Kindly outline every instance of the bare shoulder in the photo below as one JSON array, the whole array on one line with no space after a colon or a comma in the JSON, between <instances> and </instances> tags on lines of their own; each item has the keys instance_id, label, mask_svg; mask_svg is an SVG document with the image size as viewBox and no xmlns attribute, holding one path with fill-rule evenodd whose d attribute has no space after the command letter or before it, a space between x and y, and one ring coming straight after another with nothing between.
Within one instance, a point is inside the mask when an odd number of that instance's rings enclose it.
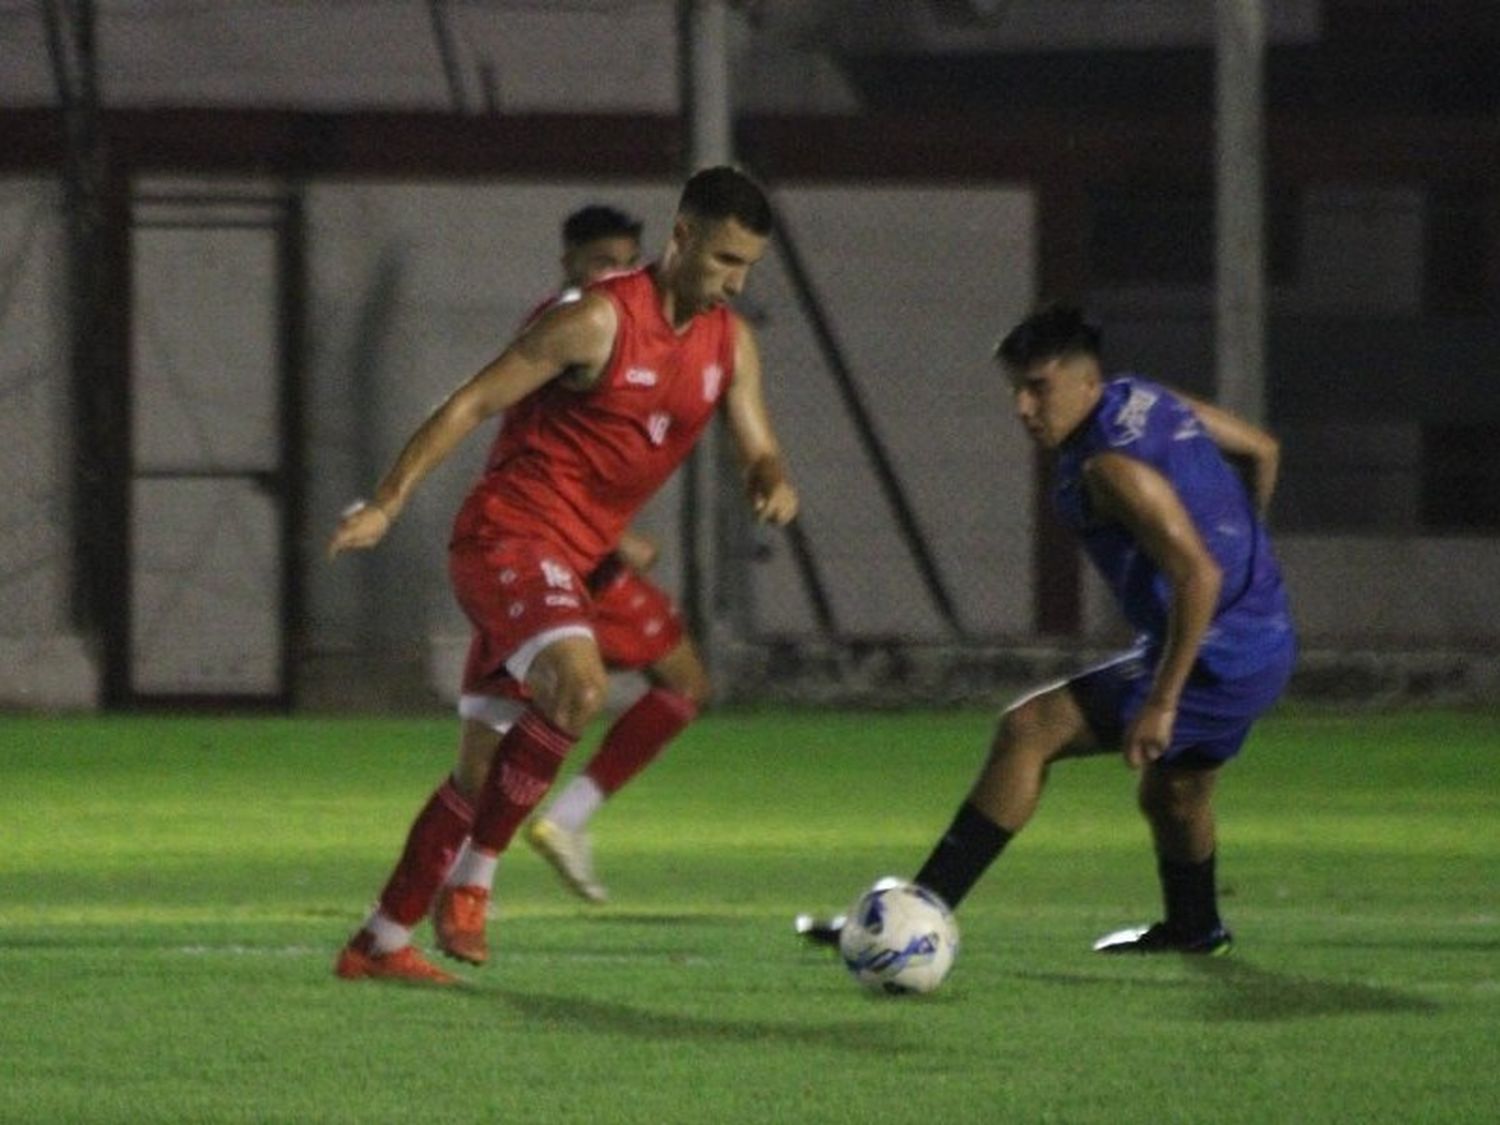
<instances>
[{"instance_id":1,"label":"bare shoulder","mask_svg":"<svg viewBox=\"0 0 1500 1125\"><path fill-rule=\"evenodd\" d=\"M577 299L558 304L531 323L517 340L515 346L523 354L546 359L560 367L570 369L600 369L606 363L613 348L619 322L616 308L609 299L598 293L586 293Z\"/></svg>"},{"instance_id":2,"label":"bare shoulder","mask_svg":"<svg viewBox=\"0 0 1500 1125\"><path fill-rule=\"evenodd\" d=\"M572 299L560 302L551 308L535 322L534 326L547 326L551 331L582 332L606 330L612 333L618 324L618 314L615 304L601 292L587 291Z\"/></svg>"}]
</instances>

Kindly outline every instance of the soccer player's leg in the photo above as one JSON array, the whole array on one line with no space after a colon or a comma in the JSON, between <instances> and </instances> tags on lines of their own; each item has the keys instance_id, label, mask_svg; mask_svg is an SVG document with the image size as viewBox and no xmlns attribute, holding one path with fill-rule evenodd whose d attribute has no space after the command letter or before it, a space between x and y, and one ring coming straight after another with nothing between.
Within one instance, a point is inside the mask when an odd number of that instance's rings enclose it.
<instances>
[{"instance_id":1,"label":"soccer player's leg","mask_svg":"<svg viewBox=\"0 0 1500 1125\"><path fill-rule=\"evenodd\" d=\"M524 675L534 700L501 741L477 802L472 834L438 900L439 946L452 956L478 964L487 960L486 920L496 865L520 826L545 795L558 774L563 761L584 728L602 706L607 682L603 664L591 635L584 631L563 630L537 638L539 646Z\"/></svg>"},{"instance_id":2,"label":"soccer player's leg","mask_svg":"<svg viewBox=\"0 0 1500 1125\"><path fill-rule=\"evenodd\" d=\"M401 952L409 947L413 928L430 909L469 832L473 817L473 801L500 734L464 714L465 705L474 701L474 696L461 696L462 729L458 765L429 798L410 827L401 856L381 892L377 905L339 956L335 972L347 979L406 976L408 971L420 980L432 977L417 958ZM482 637L475 635L466 664L465 683L470 681L472 669L484 666ZM505 725L525 708L523 704L494 699L494 706L509 707Z\"/></svg>"},{"instance_id":3,"label":"soccer player's leg","mask_svg":"<svg viewBox=\"0 0 1500 1125\"><path fill-rule=\"evenodd\" d=\"M632 570L621 569L595 594L593 625L607 667L613 670L644 668L652 686L614 721L592 759L525 828L526 839L554 868L573 891L591 903L607 901L607 891L595 873L588 824L604 803L642 773L696 716L709 691L708 675L693 643L685 636L669 597Z\"/></svg>"},{"instance_id":4,"label":"soccer player's leg","mask_svg":"<svg viewBox=\"0 0 1500 1125\"><path fill-rule=\"evenodd\" d=\"M1294 653L1289 647L1284 657L1250 676L1226 681L1196 669L1181 695L1172 744L1164 756L1142 772L1138 794L1140 807L1152 830L1165 914L1157 923L1117 931L1095 941L1094 950L1106 953L1180 953L1218 955L1229 953L1233 938L1219 916L1216 885L1217 843L1213 798L1221 768L1239 754L1255 720L1278 700L1289 679Z\"/></svg>"},{"instance_id":5,"label":"soccer player's leg","mask_svg":"<svg viewBox=\"0 0 1500 1125\"><path fill-rule=\"evenodd\" d=\"M428 909L469 830L474 812L451 775L432 794L410 827L401 856L381 892L377 905L339 955L334 971L345 979L387 977L433 981L434 975L411 946L411 932Z\"/></svg>"},{"instance_id":6,"label":"soccer player's leg","mask_svg":"<svg viewBox=\"0 0 1500 1125\"><path fill-rule=\"evenodd\" d=\"M1068 682L1046 686L1018 701L1003 713L985 763L968 796L913 879L956 909L1016 834L1027 824L1037 808L1050 764L1063 758L1098 753L1103 749ZM843 919L817 919L803 914L793 923L797 932L810 943L836 945Z\"/></svg>"},{"instance_id":7,"label":"soccer player's leg","mask_svg":"<svg viewBox=\"0 0 1500 1125\"><path fill-rule=\"evenodd\" d=\"M968 796L913 881L931 890L955 910L1013 837L1022 830L1036 812L1051 764L1062 759L1101 752L1101 748L1070 685L1065 682L1047 686L1021 699L1003 713L985 763Z\"/></svg>"},{"instance_id":8,"label":"soccer player's leg","mask_svg":"<svg viewBox=\"0 0 1500 1125\"><path fill-rule=\"evenodd\" d=\"M1159 761L1143 771L1138 792L1140 808L1151 826L1165 911L1162 921L1111 933L1096 941L1094 950L1105 953L1140 953L1169 952L1216 955L1229 953L1233 938L1219 917L1215 878L1216 838L1212 798L1218 775L1218 761L1189 754L1177 762Z\"/></svg>"},{"instance_id":9,"label":"soccer player's leg","mask_svg":"<svg viewBox=\"0 0 1500 1125\"><path fill-rule=\"evenodd\" d=\"M478 965L488 959L486 924L497 863L518 828L550 788L568 751L602 704L607 680L590 624L590 603L583 581L538 542L516 541L498 544L458 545L450 552L450 571L459 603L483 639L490 667L474 670L478 683L513 682L510 696L527 702L498 743L476 798L473 829L433 907L439 947L449 955ZM466 689L472 686L466 668Z\"/></svg>"},{"instance_id":10,"label":"soccer player's leg","mask_svg":"<svg viewBox=\"0 0 1500 1125\"><path fill-rule=\"evenodd\" d=\"M454 772L454 781L472 803L476 802L504 737L528 706L525 700L480 692L497 690L482 678L465 674L465 690L460 694L459 708L462 719L462 733L458 765ZM467 832L428 903L437 947L449 956L476 964L484 963L485 957L482 944L465 939L476 928L469 919L476 906L481 912L489 909L488 896L477 896L455 890L466 885L457 859L464 854Z\"/></svg>"},{"instance_id":11,"label":"soccer player's leg","mask_svg":"<svg viewBox=\"0 0 1500 1125\"><path fill-rule=\"evenodd\" d=\"M432 793L409 829L403 850L372 911L341 952L334 971L345 979L384 977L432 981L433 976L411 946L411 932L426 912L468 832L474 812L451 775Z\"/></svg>"}]
</instances>

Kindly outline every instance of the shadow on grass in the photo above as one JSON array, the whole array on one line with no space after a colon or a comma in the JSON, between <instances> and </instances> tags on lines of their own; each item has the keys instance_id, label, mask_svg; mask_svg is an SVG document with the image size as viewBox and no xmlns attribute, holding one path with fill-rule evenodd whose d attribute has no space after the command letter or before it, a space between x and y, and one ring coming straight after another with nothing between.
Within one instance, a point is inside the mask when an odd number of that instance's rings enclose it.
<instances>
[{"instance_id":1,"label":"shadow on grass","mask_svg":"<svg viewBox=\"0 0 1500 1125\"><path fill-rule=\"evenodd\" d=\"M1223 1021L1269 1021L1354 1013L1381 1013L1396 1014L1435 1013L1441 1006L1425 998L1389 988L1352 982L1317 980L1273 972L1234 958L1190 958L1187 965L1217 986L1207 998L1205 1018Z\"/></svg>"},{"instance_id":2,"label":"shadow on grass","mask_svg":"<svg viewBox=\"0 0 1500 1125\"><path fill-rule=\"evenodd\" d=\"M580 916L586 916L591 924L655 926L719 926L742 925L745 919L731 914L689 913L654 913L638 911L631 912L610 910L594 913L585 907L580 909Z\"/></svg>"},{"instance_id":3,"label":"shadow on grass","mask_svg":"<svg viewBox=\"0 0 1500 1125\"><path fill-rule=\"evenodd\" d=\"M1428 955L1444 953L1480 953L1491 954L1500 953L1500 939L1455 939L1433 938L1427 934L1406 938L1332 938L1313 941L1307 944L1325 948L1375 950L1410 950Z\"/></svg>"},{"instance_id":4,"label":"shadow on grass","mask_svg":"<svg viewBox=\"0 0 1500 1125\"><path fill-rule=\"evenodd\" d=\"M1153 990L1170 990L1179 997L1183 990L1193 992L1202 1003L1197 1015L1209 1021L1265 1022L1359 1013L1408 1014L1434 1013L1441 1008L1436 1002L1394 989L1345 981L1329 981L1294 976L1263 969L1240 958L1181 957L1181 961L1195 976L1166 980L1150 980L1121 973L1104 974L1032 973L1016 974L1023 979L1070 985L1119 986L1123 984Z\"/></svg>"},{"instance_id":5,"label":"shadow on grass","mask_svg":"<svg viewBox=\"0 0 1500 1125\"><path fill-rule=\"evenodd\" d=\"M898 1030L861 1021L822 1022L719 1019L674 1012L651 1011L617 1003L582 998L501 989L466 992L462 995L491 1002L496 996L528 1018L552 1026L593 1033L608 1033L662 1040L683 1039L697 1043L710 1042L752 1045L780 1044L796 1047L821 1047L862 1054L907 1056L920 1053L921 1045Z\"/></svg>"}]
</instances>

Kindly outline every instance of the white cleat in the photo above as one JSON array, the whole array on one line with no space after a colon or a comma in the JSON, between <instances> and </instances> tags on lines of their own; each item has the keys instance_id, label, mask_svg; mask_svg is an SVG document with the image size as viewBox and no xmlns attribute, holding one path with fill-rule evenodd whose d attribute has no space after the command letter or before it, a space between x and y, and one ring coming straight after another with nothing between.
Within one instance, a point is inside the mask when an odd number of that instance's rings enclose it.
<instances>
[{"instance_id":1,"label":"white cleat","mask_svg":"<svg viewBox=\"0 0 1500 1125\"><path fill-rule=\"evenodd\" d=\"M837 946L846 920L845 915L837 915L830 918L821 918L803 912L794 918L794 931L810 944L826 946Z\"/></svg>"},{"instance_id":2,"label":"white cleat","mask_svg":"<svg viewBox=\"0 0 1500 1125\"><path fill-rule=\"evenodd\" d=\"M526 841L552 866L575 893L591 903L602 903L608 900L607 892L594 875L590 840L586 832L570 832L550 821L539 818L531 821L525 831Z\"/></svg>"}]
</instances>

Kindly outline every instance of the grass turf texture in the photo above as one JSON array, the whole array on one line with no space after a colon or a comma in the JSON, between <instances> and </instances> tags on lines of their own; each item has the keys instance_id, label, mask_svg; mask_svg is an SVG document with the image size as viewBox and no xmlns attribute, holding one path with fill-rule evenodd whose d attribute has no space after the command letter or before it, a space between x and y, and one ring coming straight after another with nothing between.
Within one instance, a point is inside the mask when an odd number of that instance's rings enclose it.
<instances>
[{"instance_id":1,"label":"grass turf texture","mask_svg":"<svg viewBox=\"0 0 1500 1125\"><path fill-rule=\"evenodd\" d=\"M0 719L0 1120L91 1122L930 1122L1492 1122L1500 1096L1494 1053L1500 943L1500 717L1443 713L1337 717L1291 711L1266 720L1221 787L1221 880L1238 947L1229 959L1105 959L1087 951L1097 933L1158 915L1153 868L1127 771L1112 759L1060 764L1037 818L960 910L964 942L953 977L932 997L889 999L863 994L826 951L802 947L789 928L796 911L839 909L878 875L914 871L972 779L992 727L989 715L723 713L697 722L655 769L597 820L596 853L613 902L600 908L576 902L523 844L502 860L495 960L451 992L334 979L330 963L388 871L412 814L451 761L450 721L198 718Z\"/></svg>"}]
</instances>

